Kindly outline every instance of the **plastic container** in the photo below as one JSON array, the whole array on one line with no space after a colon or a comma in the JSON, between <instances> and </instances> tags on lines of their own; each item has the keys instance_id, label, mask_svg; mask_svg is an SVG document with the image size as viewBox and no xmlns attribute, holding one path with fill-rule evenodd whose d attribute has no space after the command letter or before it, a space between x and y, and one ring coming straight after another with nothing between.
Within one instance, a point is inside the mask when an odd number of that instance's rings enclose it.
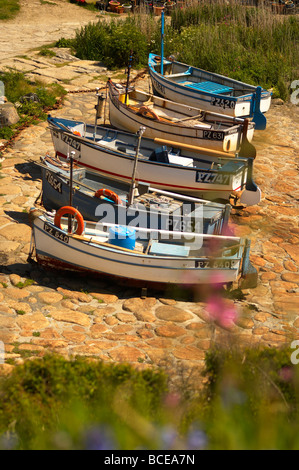
<instances>
[{"instance_id":1,"label":"plastic container","mask_svg":"<svg viewBox=\"0 0 299 470\"><path fill-rule=\"evenodd\" d=\"M132 250L134 250L135 246L136 236L136 230L129 227L123 226L119 226L117 227L111 227L109 230L109 243L120 247Z\"/></svg>"}]
</instances>

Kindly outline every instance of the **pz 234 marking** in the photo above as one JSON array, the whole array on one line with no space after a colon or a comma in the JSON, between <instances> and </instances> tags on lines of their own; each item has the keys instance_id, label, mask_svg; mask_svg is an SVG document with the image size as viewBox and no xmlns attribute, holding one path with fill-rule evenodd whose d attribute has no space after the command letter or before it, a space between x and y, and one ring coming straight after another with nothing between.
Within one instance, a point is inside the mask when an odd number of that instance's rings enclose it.
<instances>
[{"instance_id":1,"label":"pz 234 marking","mask_svg":"<svg viewBox=\"0 0 299 470\"><path fill-rule=\"evenodd\" d=\"M44 230L51 235L56 238L65 243L69 243L69 237L66 235L55 229L51 226L46 223L44 223Z\"/></svg>"}]
</instances>

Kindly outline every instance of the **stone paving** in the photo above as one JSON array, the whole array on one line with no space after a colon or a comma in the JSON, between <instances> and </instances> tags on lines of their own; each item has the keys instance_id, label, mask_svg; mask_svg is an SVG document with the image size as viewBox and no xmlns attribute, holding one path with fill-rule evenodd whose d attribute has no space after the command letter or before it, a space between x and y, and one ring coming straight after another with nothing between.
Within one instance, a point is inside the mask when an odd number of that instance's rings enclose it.
<instances>
[{"instance_id":1,"label":"stone paving","mask_svg":"<svg viewBox=\"0 0 299 470\"><path fill-rule=\"evenodd\" d=\"M242 210L233 209L230 224L236 235L243 235L252 239L251 260L260 273L257 288L234 292L225 301L227 307L236 309L239 315L233 326L228 328L210 319L206 301L210 293L198 291L189 294L172 290L163 293L149 292L145 298L139 290L124 286L59 273L52 273L27 262L30 247L31 231L27 214L40 194L41 187L40 170L33 163L47 152L54 155L50 134L45 121L23 130L11 146L5 147L0 173L0 258L2 267L0 273L0 339L5 345L5 362L1 367L2 373L8 373L12 367L27 358L38 357L53 351L66 356L84 355L110 362L127 362L139 368L163 366L174 380L185 379L200 386L205 353L212 344L277 347L291 344L291 340L298 339L299 325L299 293L298 162L298 107L290 104L274 104L268 114L267 130L255 132L254 143L258 151L254 166L255 179L262 191L262 200L259 205ZM105 93L106 77L89 75L89 80L83 72L84 83L74 84L72 80L64 86L70 90L62 106L50 114L94 122L95 92L89 90L98 87ZM94 67L95 64L78 63L76 67ZM148 87L147 76L137 84ZM78 89L83 93L72 93ZM108 74L101 68L101 74Z\"/></svg>"}]
</instances>

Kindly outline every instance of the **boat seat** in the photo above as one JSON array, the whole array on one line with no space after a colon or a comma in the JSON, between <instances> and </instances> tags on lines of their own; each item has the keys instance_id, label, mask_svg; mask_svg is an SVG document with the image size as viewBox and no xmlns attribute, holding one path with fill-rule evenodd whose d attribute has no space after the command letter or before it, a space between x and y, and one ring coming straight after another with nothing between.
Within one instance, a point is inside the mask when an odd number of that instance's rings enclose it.
<instances>
[{"instance_id":1,"label":"boat seat","mask_svg":"<svg viewBox=\"0 0 299 470\"><path fill-rule=\"evenodd\" d=\"M168 154L169 163L174 164L190 167L193 167L193 164L194 162L192 158L183 157L181 156Z\"/></svg>"},{"instance_id":2,"label":"boat seat","mask_svg":"<svg viewBox=\"0 0 299 470\"><path fill-rule=\"evenodd\" d=\"M104 134L103 138L96 142L98 142L99 143L103 141L105 142L109 142L113 141L116 137L117 135L117 131L113 131L109 130L110 131L107 131L105 135Z\"/></svg>"},{"instance_id":3,"label":"boat seat","mask_svg":"<svg viewBox=\"0 0 299 470\"><path fill-rule=\"evenodd\" d=\"M159 147L154 150L149 157L149 161L154 161L162 163L169 163L169 160L167 148L166 146L161 146L163 147Z\"/></svg>"},{"instance_id":4,"label":"boat seat","mask_svg":"<svg viewBox=\"0 0 299 470\"><path fill-rule=\"evenodd\" d=\"M244 162L236 160L226 162L222 167L220 171L233 174L240 170L241 168L245 166Z\"/></svg>"},{"instance_id":5,"label":"boat seat","mask_svg":"<svg viewBox=\"0 0 299 470\"><path fill-rule=\"evenodd\" d=\"M184 257L188 257L190 251L190 247L188 246L172 244L162 243L153 240L149 250L150 254L155 255L175 256Z\"/></svg>"},{"instance_id":6,"label":"boat seat","mask_svg":"<svg viewBox=\"0 0 299 470\"><path fill-rule=\"evenodd\" d=\"M198 90L210 93L220 94L229 93L233 91L233 88L225 86L221 84L215 83L216 82L204 81L206 82L193 83L189 83L184 86L188 87L193 88Z\"/></svg>"},{"instance_id":7,"label":"boat seat","mask_svg":"<svg viewBox=\"0 0 299 470\"><path fill-rule=\"evenodd\" d=\"M193 72L188 69L187 71L175 74L166 75L167 78L173 78L189 76L192 74L192 73Z\"/></svg>"}]
</instances>

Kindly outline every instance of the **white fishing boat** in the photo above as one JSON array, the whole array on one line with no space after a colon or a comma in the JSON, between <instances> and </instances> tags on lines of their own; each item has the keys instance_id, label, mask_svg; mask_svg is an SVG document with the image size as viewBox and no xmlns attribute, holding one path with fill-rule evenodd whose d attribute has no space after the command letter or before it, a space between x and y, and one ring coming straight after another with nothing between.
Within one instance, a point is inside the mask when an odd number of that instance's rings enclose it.
<instances>
[{"instance_id":1,"label":"white fishing boat","mask_svg":"<svg viewBox=\"0 0 299 470\"><path fill-rule=\"evenodd\" d=\"M143 138L139 147L139 135L102 126L92 126L82 122L48 116L48 122L56 155L61 159L66 160L72 151L77 164L112 178L130 183L136 161L136 150L138 146L138 165L136 171L136 181L146 183L155 188L211 200L228 201L233 192L241 192L240 203L248 205L258 204L262 194L253 180L253 158L232 158L211 149L199 150L194 146L157 138L153 139Z\"/></svg>"},{"instance_id":2,"label":"white fishing boat","mask_svg":"<svg viewBox=\"0 0 299 470\"><path fill-rule=\"evenodd\" d=\"M131 132L137 132L140 126L145 126L144 136L152 139L156 137L182 143L229 153L234 155L238 150L240 156L256 158L256 149L251 143L255 126L253 122L247 122L243 119L231 117L168 100L135 88L115 84L109 79L108 83L109 101L109 119L112 126Z\"/></svg>"},{"instance_id":3,"label":"white fishing boat","mask_svg":"<svg viewBox=\"0 0 299 470\"><path fill-rule=\"evenodd\" d=\"M263 115L269 110L271 102L271 92L261 88L260 86L255 86L235 80L230 78L179 62L175 60L163 58L161 63L161 56L153 54L149 54L148 64L150 76L154 92L166 99L194 107L235 117L246 117L251 118L258 130L265 129L266 125L266 117Z\"/></svg>"},{"instance_id":4,"label":"white fishing boat","mask_svg":"<svg viewBox=\"0 0 299 470\"><path fill-rule=\"evenodd\" d=\"M58 270L62 269L113 278L118 282L123 281L146 287L164 287L170 285L188 286L215 282L225 284L243 279L253 288L256 284L257 271L249 262L250 241L237 237L154 230L108 224L85 222L79 212L72 207L58 209L55 215L33 209L29 214L33 230L34 249L37 262L44 266ZM69 226L68 215L74 216L76 221L74 228Z\"/></svg>"}]
</instances>

